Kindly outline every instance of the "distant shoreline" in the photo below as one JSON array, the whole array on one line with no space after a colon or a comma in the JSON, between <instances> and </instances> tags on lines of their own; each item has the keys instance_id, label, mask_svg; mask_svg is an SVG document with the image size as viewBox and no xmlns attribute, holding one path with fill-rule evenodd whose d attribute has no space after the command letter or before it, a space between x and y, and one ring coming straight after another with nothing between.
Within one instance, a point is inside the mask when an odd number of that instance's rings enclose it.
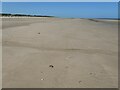
<instances>
[{"instance_id":1,"label":"distant shoreline","mask_svg":"<svg viewBox=\"0 0 120 90\"><path fill-rule=\"evenodd\" d=\"M25 18L25 17L56 17L56 16L47 16L47 15L8 14L8 13L2 13L0 14L0 17L22 17ZM80 18L80 19L89 19L90 20L96 19L96 20L99 19L99 20L101 19L101 20L120 20L120 18ZM67 19L76 19L76 18L73 18L72 17ZM61 18L61 17L57 17L57 18ZM78 19L78 18L77 19Z\"/></svg>"},{"instance_id":2,"label":"distant shoreline","mask_svg":"<svg viewBox=\"0 0 120 90\"><path fill-rule=\"evenodd\" d=\"M33 15L21 14L13 14L3 13L1 14L0 15L2 17L55 17L53 16L41 15Z\"/></svg>"}]
</instances>

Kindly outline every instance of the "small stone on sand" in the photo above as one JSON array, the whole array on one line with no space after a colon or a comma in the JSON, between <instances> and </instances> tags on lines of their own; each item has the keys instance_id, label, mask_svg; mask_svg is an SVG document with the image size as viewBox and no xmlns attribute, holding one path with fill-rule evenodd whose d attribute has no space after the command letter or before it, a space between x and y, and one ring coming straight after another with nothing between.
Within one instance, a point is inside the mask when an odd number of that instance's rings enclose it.
<instances>
[{"instance_id":1,"label":"small stone on sand","mask_svg":"<svg viewBox=\"0 0 120 90\"><path fill-rule=\"evenodd\" d=\"M43 80L45 79L40 79Z\"/></svg>"},{"instance_id":2,"label":"small stone on sand","mask_svg":"<svg viewBox=\"0 0 120 90\"><path fill-rule=\"evenodd\" d=\"M54 66L53 65L49 65L49 67L53 68Z\"/></svg>"}]
</instances>

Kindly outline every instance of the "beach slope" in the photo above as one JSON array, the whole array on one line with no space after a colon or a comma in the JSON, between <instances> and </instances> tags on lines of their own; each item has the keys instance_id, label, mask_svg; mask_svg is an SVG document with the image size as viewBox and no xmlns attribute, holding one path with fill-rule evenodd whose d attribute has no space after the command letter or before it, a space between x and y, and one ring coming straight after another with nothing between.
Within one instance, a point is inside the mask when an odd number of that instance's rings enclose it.
<instances>
[{"instance_id":1,"label":"beach slope","mask_svg":"<svg viewBox=\"0 0 120 90\"><path fill-rule=\"evenodd\" d=\"M3 58L3 78L2 82L3 88L117 88L118 86L118 28L117 21L112 20L101 20L81 19L71 19L53 18L49 18L2 18L3 30L2 29L3 41L3 52L2 50Z\"/></svg>"}]
</instances>

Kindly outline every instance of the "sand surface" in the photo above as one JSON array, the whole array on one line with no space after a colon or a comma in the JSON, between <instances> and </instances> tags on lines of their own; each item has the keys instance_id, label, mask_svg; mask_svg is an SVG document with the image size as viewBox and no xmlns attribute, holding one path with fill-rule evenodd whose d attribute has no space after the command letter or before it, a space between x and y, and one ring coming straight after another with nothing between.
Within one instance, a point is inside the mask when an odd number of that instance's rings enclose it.
<instances>
[{"instance_id":1,"label":"sand surface","mask_svg":"<svg viewBox=\"0 0 120 90\"><path fill-rule=\"evenodd\" d=\"M2 89L2 18L0 18L0 89Z\"/></svg>"},{"instance_id":2,"label":"sand surface","mask_svg":"<svg viewBox=\"0 0 120 90\"><path fill-rule=\"evenodd\" d=\"M116 21L97 21L85 19L72 19L50 18L2 18L3 29L2 33L3 37L3 49L2 53L3 59L3 78L2 82L3 88L109 88L113 88L118 87L118 27Z\"/></svg>"}]
</instances>

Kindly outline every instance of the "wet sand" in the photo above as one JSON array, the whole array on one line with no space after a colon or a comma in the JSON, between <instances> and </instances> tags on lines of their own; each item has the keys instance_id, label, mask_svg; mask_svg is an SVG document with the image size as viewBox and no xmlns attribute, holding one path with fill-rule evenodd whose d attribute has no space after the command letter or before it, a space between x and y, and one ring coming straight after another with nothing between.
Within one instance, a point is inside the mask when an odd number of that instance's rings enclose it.
<instances>
[{"instance_id":1,"label":"wet sand","mask_svg":"<svg viewBox=\"0 0 120 90\"><path fill-rule=\"evenodd\" d=\"M104 21L85 19L73 19L51 18L2 18L3 28L2 34L3 36L3 49L2 53L3 59L3 83L3 88L117 88L118 86L118 30L117 21Z\"/></svg>"}]
</instances>

